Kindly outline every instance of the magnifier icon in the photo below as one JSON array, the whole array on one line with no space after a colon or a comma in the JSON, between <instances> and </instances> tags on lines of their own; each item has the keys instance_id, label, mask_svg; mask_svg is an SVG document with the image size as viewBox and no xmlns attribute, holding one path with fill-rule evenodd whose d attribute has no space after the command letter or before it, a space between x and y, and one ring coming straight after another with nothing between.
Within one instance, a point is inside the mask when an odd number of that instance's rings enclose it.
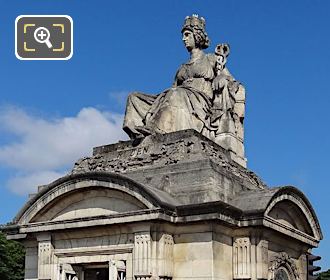
<instances>
[{"instance_id":1,"label":"magnifier icon","mask_svg":"<svg viewBox=\"0 0 330 280\"><path fill-rule=\"evenodd\" d=\"M50 38L50 34L49 30L45 27L38 27L34 32L34 39L39 43L45 43L49 49L53 47L49 39Z\"/></svg>"}]
</instances>

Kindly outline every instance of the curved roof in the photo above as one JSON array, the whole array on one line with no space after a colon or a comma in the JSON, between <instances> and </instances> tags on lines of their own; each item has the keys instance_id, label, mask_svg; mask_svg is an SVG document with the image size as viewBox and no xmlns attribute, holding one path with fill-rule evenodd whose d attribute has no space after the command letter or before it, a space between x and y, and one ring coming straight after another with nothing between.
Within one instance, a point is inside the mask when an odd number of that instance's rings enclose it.
<instances>
[{"instance_id":1,"label":"curved roof","mask_svg":"<svg viewBox=\"0 0 330 280\"><path fill-rule=\"evenodd\" d=\"M105 172L89 172L87 173L73 174L65 176L47 185L43 188L24 205L13 220L14 223L19 223L23 216L30 212L33 207L36 207L37 203L42 201L42 207L49 203L57 197L63 194L62 192L55 194L59 188L67 187L72 185L74 189L82 187L93 186L93 181L102 182L117 182L127 186L130 191L130 194L137 197L142 203L146 204L150 203L149 207L157 208L158 207L169 210L174 210L175 206L180 204L178 201L165 192L160 190L152 189L136 182L129 178L120 174ZM81 183L85 181L85 185ZM120 190L124 191L126 190L122 189Z\"/></svg>"},{"instance_id":2,"label":"curved roof","mask_svg":"<svg viewBox=\"0 0 330 280\"><path fill-rule=\"evenodd\" d=\"M307 198L300 190L295 187L291 186L285 186L281 187L278 187L261 190L256 190L244 191L235 196L229 203L242 210L245 216L260 214L267 216L276 204L284 200L289 200L296 204L300 208L302 212L305 216L313 230L314 237L318 239L322 239L323 237L319 222L315 212L312 206Z\"/></svg>"},{"instance_id":3,"label":"curved roof","mask_svg":"<svg viewBox=\"0 0 330 280\"><path fill-rule=\"evenodd\" d=\"M14 219L14 223L20 225L30 223L42 209L46 209L60 197L74 191L79 191L91 187L101 187L125 192L138 200L145 205L147 209L161 209L172 216L179 217L208 214L206 213L221 213L230 218L234 224L238 225L242 222L241 226L253 226L253 223L245 223L251 217L261 218L263 226L267 226L276 230L275 224L279 225L283 228L282 232L289 235L292 230L297 238L301 234L308 239L312 238L312 242L317 242L323 237L317 217L310 203L304 194L295 187L289 186L257 190L251 190L240 192L231 200L227 203L220 201L216 201L186 205L166 192L162 190L140 184L122 174L97 171L67 175L42 188L39 192L27 202ZM306 223L311 228L310 233L299 230L286 225L268 215L274 209L283 201L289 201L295 205L304 216L300 217L306 221Z\"/></svg>"}]
</instances>

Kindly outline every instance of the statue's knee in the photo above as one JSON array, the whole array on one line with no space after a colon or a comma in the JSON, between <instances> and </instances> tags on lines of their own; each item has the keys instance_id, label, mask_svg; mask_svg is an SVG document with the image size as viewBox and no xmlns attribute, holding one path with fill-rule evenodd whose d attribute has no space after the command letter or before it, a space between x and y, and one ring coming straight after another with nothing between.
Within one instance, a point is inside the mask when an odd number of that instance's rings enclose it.
<instances>
[{"instance_id":1,"label":"statue's knee","mask_svg":"<svg viewBox=\"0 0 330 280\"><path fill-rule=\"evenodd\" d=\"M127 100L127 104L135 103L134 102L135 99L136 101L137 93L130 93L128 96Z\"/></svg>"},{"instance_id":2,"label":"statue's knee","mask_svg":"<svg viewBox=\"0 0 330 280\"><path fill-rule=\"evenodd\" d=\"M134 95L135 97L135 93L130 93L128 96L129 101L130 100L135 98Z\"/></svg>"}]
</instances>

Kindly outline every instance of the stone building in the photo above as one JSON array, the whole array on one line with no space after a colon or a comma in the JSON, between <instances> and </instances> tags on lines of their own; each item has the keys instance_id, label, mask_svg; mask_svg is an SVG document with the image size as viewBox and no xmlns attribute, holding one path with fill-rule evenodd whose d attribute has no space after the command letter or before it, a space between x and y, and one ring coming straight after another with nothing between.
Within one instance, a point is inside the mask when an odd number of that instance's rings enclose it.
<instances>
[{"instance_id":1,"label":"stone building","mask_svg":"<svg viewBox=\"0 0 330 280\"><path fill-rule=\"evenodd\" d=\"M12 226L6 228L9 238L21 241L26 249L25 279L54 280L76 279L87 280L122 279L133 280L164 279L168 280L199 279L279 279L306 280L306 255L323 238L317 218L308 200L297 188L289 186L269 188L252 172L230 159L230 153L194 130L187 130L161 135L148 136L137 143L133 140L95 148L92 157L79 160L70 174L40 189L38 193L30 199L16 217Z\"/></svg>"},{"instance_id":2,"label":"stone building","mask_svg":"<svg viewBox=\"0 0 330 280\"><path fill-rule=\"evenodd\" d=\"M133 140L94 148L93 156L79 160L69 174L39 189L38 193L29 200L15 218L12 225L6 227L7 237L23 243L26 249L25 280L168 280L228 280L248 279L307 280L307 264L306 257L322 238L321 230L313 208L302 192L291 186L268 188L256 174L246 168L246 160L244 154L244 133L245 91L243 86L235 80L226 67L229 44L218 44L214 54L204 54L202 50L208 46L209 41L205 28L205 20L194 15L185 19L182 31L184 43L191 56L190 61L180 67L173 86L159 95L135 93L129 95L124 123L124 129Z\"/></svg>"}]
</instances>

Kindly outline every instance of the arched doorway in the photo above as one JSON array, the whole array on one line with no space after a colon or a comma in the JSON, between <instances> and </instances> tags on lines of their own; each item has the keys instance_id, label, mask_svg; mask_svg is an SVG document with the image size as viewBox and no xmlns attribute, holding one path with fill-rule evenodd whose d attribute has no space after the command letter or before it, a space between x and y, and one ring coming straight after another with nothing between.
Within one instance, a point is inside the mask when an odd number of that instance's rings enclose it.
<instances>
[{"instance_id":1,"label":"arched doorway","mask_svg":"<svg viewBox=\"0 0 330 280\"><path fill-rule=\"evenodd\" d=\"M280 269L279 267L275 273L275 275L274 280L291 280L291 279L288 272L284 267L280 267Z\"/></svg>"}]
</instances>

